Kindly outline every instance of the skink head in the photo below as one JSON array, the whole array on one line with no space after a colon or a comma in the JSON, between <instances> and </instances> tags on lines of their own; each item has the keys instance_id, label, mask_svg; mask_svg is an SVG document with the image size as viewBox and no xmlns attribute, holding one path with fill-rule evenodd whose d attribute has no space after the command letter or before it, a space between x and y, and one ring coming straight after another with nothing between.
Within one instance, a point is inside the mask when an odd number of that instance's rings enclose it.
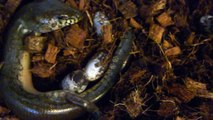
<instances>
[{"instance_id":1,"label":"skink head","mask_svg":"<svg viewBox=\"0 0 213 120\"><path fill-rule=\"evenodd\" d=\"M79 11L75 10L69 10L71 9L65 10L67 9L59 10L61 9L50 12L45 13L41 16L40 16L37 18L39 22L38 24L39 24L38 30L39 30L38 32L44 33L59 29L60 29L69 25L74 24L81 20L82 19L82 15Z\"/></svg>"},{"instance_id":2,"label":"skink head","mask_svg":"<svg viewBox=\"0 0 213 120\"><path fill-rule=\"evenodd\" d=\"M24 7L20 11L18 16L24 21L25 21L25 26L27 26L27 29L31 30L35 32L44 33L50 32L54 30L60 29L69 25L76 23L82 19L83 18L81 12L63 3L59 0L37 0L39 1L32 2L28 4Z\"/></svg>"}]
</instances>

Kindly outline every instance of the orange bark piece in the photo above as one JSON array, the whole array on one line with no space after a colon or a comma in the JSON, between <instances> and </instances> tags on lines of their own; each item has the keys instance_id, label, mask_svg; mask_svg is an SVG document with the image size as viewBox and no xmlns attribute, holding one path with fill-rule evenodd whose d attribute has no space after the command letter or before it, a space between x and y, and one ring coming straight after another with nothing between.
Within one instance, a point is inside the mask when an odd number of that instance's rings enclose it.
<instances>
[{"instance_id":1,"label":"orange bark piece","mask_svg":"<svg viewBox=\"0 0 213 120\"><path fill-rule=\"evenodd\" d=\"M175 120L187 120L185 118L178 116L177 116Z\"/></svg>"},{"instance_id":2,"label":"orange bark piece","mask_svg":"<svg viewBox=\"0 0 213 120\"><path fill-rule=\"evenodd\" d=\"M136 83L143 77L146 72L146 70L140 70L136 72L131 74L131 76L132 76L130 81L132 84Z\"/></svg>"},{"instance_id":3,"label":"orange bark piece","mask_svg":"<svg viewBox=\"0 0 213 120\"><path fill-rule=\"evenodd\" d=\"M135 118L141 114L142 110L142 106L144 101L143 100L140 96L140 92L136 91L132 91L127 97L124 101L124 105L125 105L127 111L132 118Z\"/></svg>"},{"instance_id":4,"label":"orange bark piece","mask_svg":"<svg viewBox=\"0 0 213 120\"><path fill-rule=\"evenodd\" d=\"M50 63L54 64L56 61L57 54L58 54L60 50L59 49L59 48L51 44L48 44L48 48L45 54L45 60Z\"/></svg>"},{"instance_id":5,"label":"orange bark piece","mask_svg":"<svg viewBox=\"0 0 213 120\"><path fill-rule=\"evenodd\" d=\"M9 114L10 110L4 107L0 106L0 115L2 116L6 114Z\"/></svg>"},{"instance_id":6,"label":"orange bark piece","mask_svg":"<svg viewBox=\"0 0 213 120\"><path fill-rule=\"evenodd\" d=\"M195 40L195 36L196 36L195 32L191 32L186 41L186 43L190 45L193 44L194 40Z\"/></svg>"},{"instance_id":7,"label":"orange bark piece","mask_svg":"<svg viewBox=\"0 0 213 120\"><path fill-rule=\"evenodd\" d=\"M156 24L152 24L150 27L149 32L149 38L150 38L158 43L160 43L164 32L166 30L164 28Z\"/></svg>"},{"instance_id":8,"label":"orange bark piece","mask_svg":"<svg viewBox=\"0 0 213 120\"><path fill-rule=\"evenodd\" d=\"M181 54L181 50L180 47L176 46L176 47L171 48L165 51L165 55L168 56L173 56Z\"/></svg>"},{"instance_id":9,"label":"orange bark piece","mask_svg":"<svg viewBox=\"0 0 213 120\"><path fill-rule=\"evenodd\" d=\"M168 0L157 0L151 7L149 11L150 13L150 15L154 15L158 13L160 12L158 11L165 9L167 1Z\"/></svg>"},{"instance_id":10,"label":"orange bark piece","mask_svg":"<svg viewBox=\"0 0 213 120\"><path fill-rule=\"evenodd\" d=\"M167 49L172 47L174 45L170 44L167 40L164 40L162 45L164 49Z\"/></svg>"},{"instance_id":11,"label":"orange bark piece","mask_svg":"<svg viewBox=\"0 0 213 120\"><path fill-rule=\"evenodd\" d=\"M26 36L25 43L25 48L26 48L28 52L33 53L41 53L44 47L44 43L47 39L47 37L39 36L28 36L27 38Z\"/></svg>"},{"instance_id":12,"label":"orange bark piece","mask_svg":"<svg viewBox=\"0 0 213 120\"><path fill-rule=\"evenodd\" d=\"M188 21L187 23L188 16L187 15L179 14L175 14L174 16L174 20L176 27L183 27L183 28L187 26L188 26Z\"/></svg>"},{"instance_id":13,"label":"orange bark piece","mask_svg":"<svg viewBox=\"0 0 213 120\"><path fill-rule=\"evenodd\" d=\"M32 57L32 62L36 62L44 60L44 56L42 55L35 55L33 56Z\"/></svg>"},{"instance_id":14,"label":"orange bark piece","mask_svg":"<svg viewBox=\"0 0 213 120\"><path fill-rule=\"evenodd\" d=\"M208 94L208 90L207 89L206 84L199 82L197 82L190 78L186 78L185 84L187 88L193 91L195 91L198 96L201 95L207 95Z\"/></svg>"},{"instance_id":15,"label":"orange bark piece","mask_svg":"<svg viewBox=\"0 0 213 120\"><path fill-rule=\"evenodd\" d=\"M64 56L70 56L68 55L75 56L77 52L77 49L75 48L70 47L70 48L64 50L63 53Z\"/></svg>"},{"instance_id":16,"label":"orange bark piece","mask_svg":"<svg viewBox=\"0 0 213 120\"><path fill-rule=\"evenodd\" d=\"M167 100L162 100L161 104L160 102L160 107L158 111L157 112L158 115L165 117L170 117L174 115L175 115L176 109L177 111L177 106L174 100L170 99L165 99Z\"/></svg>"},{"instance_id":17,"label":"orange bark piece","mask_svg":"<svg viewBox=\"0 0 213 120\"><path fill-rule=\"evenodd\" d=\"M112 33L112 24L108 24L110 25L106 25L102 26L103 33L103 37L104 43L112 43L113 42Z\"/></svg>"},{"instance_id":18,"label":"orange bark piece","mask_svg":"<svg viewBox=\"0 0 213 120\"><path fill-rule=\"evenodd\" d=\"M178 98L184 103L188 103L190 101L195 97L196 93L192 91L183 85L178 84L174 84L174 85L168 88L168 92L171 94L172 94Z\"/></svg>"},{"instance_id":19,"label":"orange bark piece","mask_svg":"<svg viewBox=\"0 0 213 120\"><path fill-rule=\"evenodd\" d=\"M80 11L85 10L86 10L89 4L89 0L80 0L79 6L79 10L82 10Z\"/></svg>"},{"instance_id":20,"label":"orange bark piece","mask_svg":"<svg viewBox=\"0 0 213 120\"><path fill-rule=\"evenodd\" d=\"M134 17L137 15L137 8L135 4L131 1L126 1L128 2L124 2L124 4L120 5L118 9L119 9L119 11L123 14L126 19Z\"/></svg>"},{"instance_id":21,"label":"orange bark piece","mask_svg":"<svg viewBox=\"0 0 213 120\"><path fill-rule=\"evenodd\" d=\"M157 17L157 21L162 25L160 26L166 27L174 24L174 22L173 22L171 17L170 16L167 12L165 12L163 13Z\"/></svg>"},{"instance_id":22,"label":"orange bark piece","mask_svg":"<svg viewBox=\"0 0 213 120\"><path fill-rule=\"evenodd\" d=\"M3 117L3 120L21 120L15 116L11 115L6 115L8 116Z\"/></svg>"},{"instance_id":23,"label":"orange bark piece","mask_svg":"<svg viewBox=\"0 0 213 120\"><path fill-rule=\"evenodd\" d=\"M41 65L36 66L31 69L31 72L39 77L43 78L47 78L54 75L55 71L54 69L49 69L52 68L44 64L43 64Z\"/></svg>"},{"instance_id":24,"label":"orange bark piece","mask_svg":"<svg viewBox=\"0 0 213 120\"><path fill-rule=\"evenodd\" d=\"M9 11L10 14L14 13L17 7L18 7L22 0L7 0L7 3L5 5L5 9Z\"/></svg>"},{"instance_id":25,"label":"orange bark piece","mask_svg":"<svg viewBox=\"0 0 213 120\"><path fill-rule=\"evenodd\" d=\"M86 39L87 33L87 32L82 29L76 24L75 25L74 24L68 32L65 38L65 40L67 44L72 46L76 48L80 48L79 49L83 48L85 39Z\"/></svg>"},{"instance_id":26,"label":"orange bark piece","mask_svg":"<svg viewBox=\"0 0 213 120\"><path fill-rule=\"evenodd\" d=\"M138 29L142 29L142 26L133 18L130 19L130 23L134 28Z\"/></svg>"},{"instance_id":27,"label":"orange bark piece","mask_svg":"<svg viewBox=\"0 0 213 120\"><path fill-rule=\"evenodd\" d=\"M54 39L57 43L57 46L60 47L64 47L65 46L64 43L64 36L65 36L63 31L60 29L58 30L53 31L53 35Z\"/></svg>"},{"instance_id":28,"label":"orange bark piece","mask_svg":"<svg viewBox=\"0 0 213 120\"><path fill-rule=\"evenodd\" d=\"M76 9L78 9L78 7L75 1L76 0L67 0L66 3L70 5L72 7Z\"/></svg>"}]
</instances>

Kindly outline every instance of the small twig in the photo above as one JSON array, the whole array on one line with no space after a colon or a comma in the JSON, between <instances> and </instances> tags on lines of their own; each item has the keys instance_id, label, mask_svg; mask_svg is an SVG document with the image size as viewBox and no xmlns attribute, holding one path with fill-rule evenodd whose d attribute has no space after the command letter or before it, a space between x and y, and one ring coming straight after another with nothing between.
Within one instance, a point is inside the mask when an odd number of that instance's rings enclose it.
<instances>
[{"instance_id":1,"label":"small twig","mask_svg":"<svg viewBox=\"0 0 213 120\"><path fill-rule=\"evenodd\" d=\"M157 41L153 40L157 45L159 48L164 57L166 61L169 66L169 70L172 70L172 65L167 56L166 56L164 51L163 50L161 46ZM148 35L146 34L148 36L150 35L148 33ZM146 38L148 39L148 37Z\"/></svg>"},{"instance_id":2,"label":"small twig","mask_svg":"<svg viewBox=\"0 0 213 120\"><path fill-rule=\"evenodd\" d=\"M168 58L165 54L165 53L159 43L155 41L155 42L158 46L166 61L169 66L169 70L172 70L172 65Z\"/></svg>"},{"instance_id":3,"label":"small twig","mask_svg":"<svg viewBox=\"0 0 213 120\"><path fill-rule=\"evenodd\" d=\"M133 55L141 52L139 51L134 51L130 52L131 56L133 53Z\"/></svg>"},{"instance_id":4,"label":"small twig","mask_svg":"<svg viewBox=\"0 0 213 120\"><path fill-rule=\"evenodd\" d=\"M121 103L116 103L115 102L114 107L119 106L125 106L125 104Z\"/></svg>"},{"instance_id":5,"label":"small twig","mask_svg":"<svg viewBox=\"0 0 213 120\"><path fill-rule=\"evenodd\" d=\"M113 22L118 20L123 18L122 17L119 17L109 20L109 22Z\"/></svg>"},{"instance_id":6,"label":"small twig","mask_svg":"<svg viewBox=\"0 0 213 120\"><path fill-rule=\"evenodd\" d=\"M193 44L189 46L195 46L193 47L198 46L204 44L207 42L211 41L213 40L209 38L207 39L202 40L200 43Z\"/></svg>"},{"instance_id":7,"label":"small twig","mask_svg":"<svg viewBox=\"0 0 213 120\"><path fill-rule=\"evenodd\" d=\"M142 113L142 114L146 115L146 112L153 106L151 105L145 109Z\"/></svg>"},{"instance_id":8,"label":"small twig","mask_svg":"<svg viewBox=\"0 0 213 120\"><path fill-rule=\"evenodd\" d=\"M213 101L213 93L209 92L204 95L196 95L199 97L203 98L212 99Z\"/></svg>"},{"instance_id":9,"label":"small twig","mask_svg":"<svg viewBox=\"0 0 213 120\"><path fill-rule=\"evenodd\" d=\"M135 42L133 42L132 50L133 51L129 53L132 55L134 55L141 52L140 50L137 50L137 47Z\"/></svg>"},{"instance_id":10,"label":"small twig","mask_svg":"<svg viewBox=\"0 0 213 120\"><path fill-rule=\"evenodd\" d=\"M144 88L152 81L154 76L152 74L148 82L147 81L145 85L143 85L143 89Z\"/></svg>"},{"instance_id":11,"label":"small twig","mask_svg":"<svg viewBox=\"0 0 213 120\"><path fill-rule=\"evenodd\" d=\"M88 18L91 25L92 27L94 25L91 15L87 9L86 12Z\"/></svg>"},{"instance_id":12,"label":"small twig","mask_svg":"<svg viewBox=\"0 0 213 120\"><path fill-rule=\"evenodd\" d=\"M113 108L117 108L116 107L124 111L126 111L124 109L119 106L125 106L125 104L123 103L114 103L114 102L110 100L110 101L113 105Z\"/></svg>"},{"instance_id":13,"label":"small twig","mask_svg":"<svg viewBox=\"0 0 213 120\"><path fill-rule=\"evenodd\" d=\"M52 65L49 69L51 70L57 65L57 61L56 63Z\"/></svg>"},{"instance_id":14,"label":"small twig","mask_svg":"<svg viewBox=\"0 0 213 120\"><path fill-rule=\"evenodd\" d=\"M111 10L112 9L109 5L105 4L103 4L104 7Z\"/></svg>"}]
</instances>

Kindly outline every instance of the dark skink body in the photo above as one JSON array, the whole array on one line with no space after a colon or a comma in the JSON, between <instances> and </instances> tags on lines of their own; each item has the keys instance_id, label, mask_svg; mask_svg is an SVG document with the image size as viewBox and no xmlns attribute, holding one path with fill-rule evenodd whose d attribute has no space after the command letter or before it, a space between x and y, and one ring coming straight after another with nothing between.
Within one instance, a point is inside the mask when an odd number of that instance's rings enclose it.
<instances>
[{"instance_id":1,"label":"dark skink body","mask_svg":"<svg viewBox=\"0 0 213 120\"><path fill-rule=\"evenodd\" d=\"M1 71L0 81L1 87L1 92L4 99L8 107L12 109L21 119L38 120L69 120L77 117L86 111L82 107L71 103L67 101L66 96L72 93L68 91L61 90L48 92L44 93L36 92L31 83L31 76L29 68L30 60L29 54L24 50L23 39L26 35L32 32L48 32L52 31L51 28L46 28L45 26L41 26L46 22L44 17L50 17L49 13L50 14L60 14L67 13L67 8L70 13L72 17L76 17L73 23L77 22L79 19L80 13L64 5L56 0L45 0L41 2L31 3L31 5L26 6L17 13L17 15L11 24L6 35L5 47L4 52L4 65ZM123 64L127 57L129 53L131 48L133 35L129 30L124 36L121 41L114 55L107 71L101 80L96 85L82 93L78 95L86 100L91 102L95 102L101 98L112 87L116 81ZM49 11L51 10L57 10L55 11ZM42 21L42 24L38 23ZM54 28L56 26L50 26ZM58 11L62 11L61 13ZM30 80L27 82L25 81Z\"/></svg>"}]
</instances>

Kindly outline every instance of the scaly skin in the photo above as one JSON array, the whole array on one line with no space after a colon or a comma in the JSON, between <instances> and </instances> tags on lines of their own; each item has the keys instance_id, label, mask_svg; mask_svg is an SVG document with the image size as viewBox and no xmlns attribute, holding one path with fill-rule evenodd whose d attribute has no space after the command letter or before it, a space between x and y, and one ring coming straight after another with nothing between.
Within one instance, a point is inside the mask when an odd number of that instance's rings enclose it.
<instances>
[{"instance_id":1,"label":"scaly skin","mask_svg":"<svg viewBox=\"0 0 213 120\"><path fill-rule=\"evenodd\" d=\"M89 109L93 109L92 105L82 104L80 103L83 101L87 102L88 101L92 103L97 101L113 86L116 81L123 64L130 51L132 43L132 38L133 36L131 31L127 32L122 39L109 66L109 68L101 80L96 85L89 89L78 95L83 99L76 103L75 101L71 105L70 101L70 97L73 93L70 91L60 90L48 92L43 93L36 91L32 85L32 77L30 71L30 57L29 53L24 50L23 40L26 35L32 32L38 32L42 33L49 32L53 30L61 28L68 25L60 26L56 28L54 26L49 28L44 22L41 24L42 19L48 20L57 15L65 14L71 18L68 19L75 19L71 24L78 22L81 18L81 14L77 11L69 7L68 7L56 0L42 0L44 1L35 2L31 3L20 9L10 26L8 30L5 38L4 61L4 65L1 71L0 81L1 87L1 92L4 99L8 107L13 110L15 114L19 116L21 119L34 120L68 120L76 118L82 114ZM75 100L79 100L77 97Z\"/></svg>"}]
</instances>

